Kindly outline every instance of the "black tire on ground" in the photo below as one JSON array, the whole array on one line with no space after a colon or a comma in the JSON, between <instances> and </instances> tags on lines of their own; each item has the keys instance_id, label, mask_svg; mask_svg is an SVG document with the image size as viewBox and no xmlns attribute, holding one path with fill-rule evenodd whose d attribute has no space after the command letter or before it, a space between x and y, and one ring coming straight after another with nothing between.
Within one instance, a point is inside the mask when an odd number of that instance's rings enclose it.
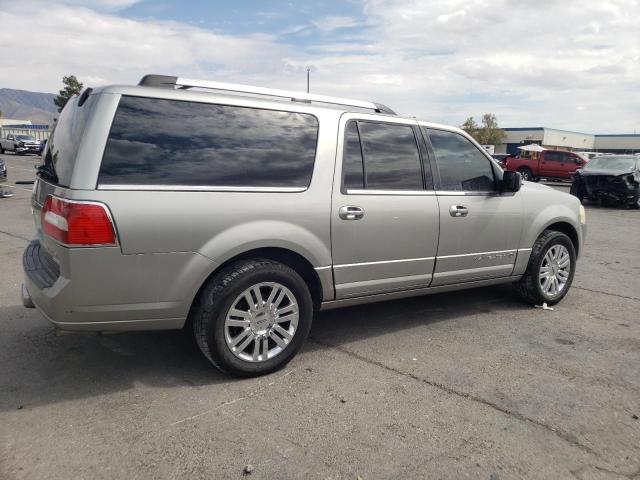
<instances>
[{"instance_id":1,"label":"black tire on ground","mask_svg":"<svg viewBox=\"0 0 640 480\"><path fill-rule=\"evenodd\" d=\"M313 313L313 305L309 288L299 274L290 267L269 259L248 259L233 264L225 268L209 281L201 291L192 310L192 320L195 339L202 352L214 366L226 373L239 377L249 377L267 374L280 369L290 361L304 344L311 328ZM262 282L276 282L288 288L294 296L298 305L299 317L296 331L287 347L273 358L258 362L245 361L234 355L225 340L225 320L227 313L238 296L248 288Z\"/></svg>"},{"instance_id":2,"label":"black tire on ground","mask_svg":"<svg viewBox=\"0 0 640 480\"><path fill-rule=\"evenodd\" d=\"M5 152L4 148L0 145L0 154L4 154Z\"/></svg>"},{"instance_id":3,"label":"black tire on ground","mask_svg":"<svg viewBox=\"0 0 640 480\"><path fill-rule=\"evenodd\" d=\"M582 202L584 198L584 193L581 186L575 181L573 181L570 188L570 194L576 197Z\"/></svg>"},{"instance_id":4,"label":"black tire on ground","mask_svg":"<svg viewBox=\"0 0 640 480\"><path fill-rule=\"evenodd\" d=\"M569 290L571 286L575 271L576 263L576 255L575 248L570 238L565 234L561 232L552 230L545 230L538 238L534 244L526 271L523 277L517 282L513 284L518 293L524 301L533 305L539 305L543 303L550 305L556 304L562 300ZM539 279L539 271L545 255L550 248L559 244L567 248L570 256L571 267L568 279L564 288L558 295L552 296L546 295L543 291Z\"/></svg>"},{"instance_id":5,"label":"black tire on ground","mask_svg":"<svg viewBox=\"0 0 640 480\"><path fill-rule=\"evenodd\" d=\"M518 171L521 175L523 179L523 180L530 181L534 181L534 176L531 170L527 167L521 167Z\"/></svg>"}]
</instances>

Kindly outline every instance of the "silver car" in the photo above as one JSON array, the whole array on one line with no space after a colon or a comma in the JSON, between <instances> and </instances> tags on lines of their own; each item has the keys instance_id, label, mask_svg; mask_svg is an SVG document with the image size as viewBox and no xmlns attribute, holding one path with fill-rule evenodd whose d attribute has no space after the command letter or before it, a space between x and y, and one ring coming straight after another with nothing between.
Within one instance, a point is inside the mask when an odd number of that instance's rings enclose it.
<instances>
[{"instance_id":1,"label":"silver car","mask_svg":"<svg viewBox=\"0 0 640 480\"><path fill-rule=\"evenodd\" d=\"M482 147L460 129L403 117L377 103L149 74L136 86L110 86L87 91L67 104L48 143L37 175L32 202L38 235L24 253L25 282L22 291L24 305L34 306L59 329L109 331L192 328L201 350L214 365L235 376L259 375L279 369L294 356L308 336L314 311L392 299L512 282L526 302L556 304L569 291L585 234L585 211L575 197L535 183L521 182L519 174L503 171Z\"/></svg>"}]
</instances>

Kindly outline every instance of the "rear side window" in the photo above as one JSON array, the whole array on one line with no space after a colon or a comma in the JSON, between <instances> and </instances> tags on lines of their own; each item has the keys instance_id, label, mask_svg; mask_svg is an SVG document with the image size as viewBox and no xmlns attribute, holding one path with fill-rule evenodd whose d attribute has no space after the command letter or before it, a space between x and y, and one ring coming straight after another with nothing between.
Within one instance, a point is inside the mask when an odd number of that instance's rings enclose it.
<instances>
[{"instance_id":1,"label":"rear side window","mask_svg":"<svg viewBox=\"0 0 640 480\"><path fill-rule=\"evenodd\" d=\"M490 160L474 145L462 135L452 132L437 130L428 130L428 134L432 144L440 177L440 189L447 191L479 191L486 192L494 190L495 186L493 171Z\"/></svg>"},{"instance_id":2,"label":"rear side window","mask_svg":"<svg viewBox=\"0 0 640 480\"><path fill-rule=\"evenodd\" d=\"M318 132L318 121L313 115L281 111L170 100L123 96L115 116L105 151L99 176L99 185L148 185L234 187L282 187L307 188L310 182L314 164Z\"/></svg>"},{"instance_id":3,"label":"rear side window","mask_svg":"<svg viewBox=\"0 0 640 480\"><path fill-rule=\"evenodd\" d=\"M343 176L344 187L348 189L397 190L423 190L423 176L420 155L414 131L411 126L363 121L350 121L347 126L345 133L345 148L343 156Z\"/></svg>"}]
</instances>

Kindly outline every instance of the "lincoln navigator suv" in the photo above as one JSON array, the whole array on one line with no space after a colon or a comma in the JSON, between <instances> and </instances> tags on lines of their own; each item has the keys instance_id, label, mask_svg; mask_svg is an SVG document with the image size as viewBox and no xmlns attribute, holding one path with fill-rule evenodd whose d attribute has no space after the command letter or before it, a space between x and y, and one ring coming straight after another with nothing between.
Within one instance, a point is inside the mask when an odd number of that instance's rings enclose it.
<instances>
[{"instance_id":1,"label":"lincoln navigator suv","mask_svg":"<svg viewBox=\"0 0 640 480\"><path fill-rule=\"evenodd\" d=\"M159 75L146 75L137 86L110 86L87 90L67 103L46 147L34 187L32 202L37 234L24 253L25 282L21 290L24 306L35 307L60 330L120 331L191 328L202 353L218 368L236 377L270 373L286 364L305 343L315 311L407 297L511 282L527 304L556 304L568 293L585 236L585 212L577 198L538 184L522 181L519 173L503 171L478 143L460 129L399 116L382 104L295 92Z\"/></svg>"}]
</instances>

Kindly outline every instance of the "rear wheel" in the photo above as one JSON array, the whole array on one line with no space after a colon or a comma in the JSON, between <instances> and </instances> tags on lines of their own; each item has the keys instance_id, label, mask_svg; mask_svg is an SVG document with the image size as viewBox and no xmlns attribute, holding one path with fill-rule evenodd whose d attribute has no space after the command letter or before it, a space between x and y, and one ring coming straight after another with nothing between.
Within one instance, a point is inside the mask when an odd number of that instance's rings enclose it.
<instances>
[{"instance_id":1,"label":"rear wheel","mask_svg":"<svg viewBox=\"0 0 640 480\"><path fill-rule=\"evenodd\" d=\"M286 265L268 259L255 259L239 262L226 268L213 278L201 293L193 312L193 327L196 340L202 352L215 366L227 373L242 377L256 376L272 372L284 366L300 349L309 333L313 313L312 300L308 287L298 273Z\"/></svg>"},{"instance_id":2,"label":"rear wheel","mask_svg":"<svg viewBox=\"0 0 640 480\"><path fill-rule=\"evenodd\" d=\"M513 284L524 301L535 305L545 303L552 305L561 301L567 293L571 285L574 276L576 263L576 255L574 246L570 238L564 233L547 229L536 241L533 247L527 269L522 279Z\"/></svg>"},{"instance_id":3,"label":"rear wheel","mask_svg":"<svg viewBox=\"0 0 640 480\"><path fill-rule=\"evenodd\" d=\"M523 180L530 181L534 181L534 177L532 171L527 167L523 167L518 170Z\"/></svg>"},{"instance_id":4,"label":"rear wheel","mask_svg":"<svg viewBox=\"0 0 640 480\"><path fill-rule=\"evenodd\" d=\"M5 152L4 148L0 145L0 154L4 154Z\"/></svg>"}]
</instances>

